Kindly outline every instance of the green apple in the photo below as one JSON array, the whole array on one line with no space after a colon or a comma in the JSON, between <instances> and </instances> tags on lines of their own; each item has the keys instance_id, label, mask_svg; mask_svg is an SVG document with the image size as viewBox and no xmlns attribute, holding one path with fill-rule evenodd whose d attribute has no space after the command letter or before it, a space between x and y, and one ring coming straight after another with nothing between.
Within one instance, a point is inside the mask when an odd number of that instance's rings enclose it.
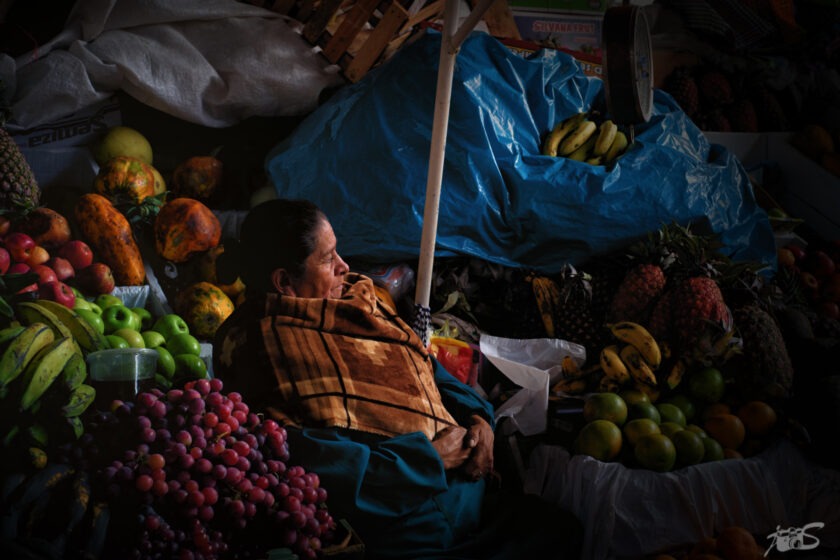
<instances>
[{"instance_id":1,"label":"green apple","mask_svg":"<svg viewBox=\"0 0 840 560\"><path fill-rule=\"evenodd\" d=\"M164 376L168 379L172 379L176 370L176 364L173 355L163 346L158 346L153 349L158 352L157 368L156 372Z\"/></svg>"},{"instance_id":2,"label":"green apple","mask_svg":"<svg viewBox=\"0 0 840 560\"><path fill-rule=\"evenodd\" d=\"M83 297L76 296L75 301L74 299L73 309L77 311L81 309L87 310L91 310L91 303Z\"/></svg>"},{"instance_id":3,"label":"green apple","mask_svg":"<svg viewBox=\"0 0 840 560\"><path fill-rule=\"evenodd\" d=\"M124 338L111 334L105 335L105 337L108 342L111 349L124 348L130 348L129 344Z\"/></svg>"},{"instance_id":4,"label":"green apple","mask_svg":"<svg viewBox=\"0 0 840 560\"><path fill-rule=\"evenodd\" d=\"M105 333L110 334L118 329L125 328L131 329L139 331L139 317L135 314L127 307L121 304L114 304L103 309L102 317L105 327Z\"/></svg>"},{"instance_id":5,"label":"green apple","mask_svg":"<svg viewBox=\"0 0 840 560\"><path fill-rule=\"evenodd\" d=\"M166 340L166 347L173 355L186 354L191 354L196 356L200 356L201 350L200 343L196 337L188 333L179 333L173 335Z\"/></svg>"},{"instance_id":6,"label":"green apple","mask_svg":"<svg viewBox=\"0 0 840 560\"><path fill-rule=\"evenodd\" d=\"M189 333L189 328L185 320L177 314L171 313L160 316L155 322L151 329L160 333L164 336L167 341L175 334L184 333Z\"/></svg>"},{"instance_id":7,"label":"green apple","mask_svg":"<svg viewBox=\"0 0 840 560\"><path fill-rule=\"evenodd\" d=\"M161 346L166 343L165 339L163 335L156 331L149 330L145 330L140 332L145 342L146 348L156 348Z\"/></svg>"},{"instance_id":8,"label":"green apple","mask_svg":"<svg viewBox=\"0 0 840 560\"><path fill-rule=\"evenodd\" d=\"M141 322L140 329L142 331L146 330L150 330L153 324L153 319L152 315L150 311L142 307L130 307L131 311L135 313L139 318Z\"/></svg>"},{"instance_id":9,"label":"green apple","mask_svg":"<svg viewBox=\"0 0 840 560\"><path fill-rule=\"evenodd\" d=\"M85 309L75 309L76 313L89 324L98 332L101 334L105 334L105 327L104 322L101 316L90 309Z\"/></svg>"},{"instance_id":10,"label":"green apple","mask_svg":"<svg viewBox=\"0 0 840 560\"><path fill-rule=\"evenodd\" d=\"M131 348L145 348L145 342L140 332L135 329L129 328L121 328L110 333L113 335L125 339Z\"/></svg>"},{"instance_id":11,"label":"green apple","mask_svg":"<svg viewBox=\"0 0 840 560\"><path fill-rule=\"evenodd\" d=\"M73 286L71 286L71 291L73 291L74 295L78 298L84 299L86 297L77 287Z\"/></svg>"},{"instance_id":12,"label":"green apple","mask_svg":"<svg viewBox=\"0 0 840 560\"><path fill-rule=\"evenodd\" d=\"M195 379L202 379L208 377L206 364L199 356L191 354L174 354L175 367L175 376L180 378Z\"/></svg>"},{"instance_id":13,"label":"green apple","mask_svg":"<svg viewBox=\"0 0 840 560\"><path fill-rule=\"evenodd\" d=\"M101 316L103 311L102 309L99 305L94 302L89 301L88 303L90 307L90 310L97 314Z\"/></svg>"},{"instance_id":14,"label":"green apple","mask_svg":"<svg viewBox=\"0 0 840 560\"><path fill-rule=\"evenodd\" d=\"M100 307L103 311L108 307L115 305L123 305L123 302L121 298L112 294L100 294L94 298L94 303Z\"/></svg>"}]
</instances>

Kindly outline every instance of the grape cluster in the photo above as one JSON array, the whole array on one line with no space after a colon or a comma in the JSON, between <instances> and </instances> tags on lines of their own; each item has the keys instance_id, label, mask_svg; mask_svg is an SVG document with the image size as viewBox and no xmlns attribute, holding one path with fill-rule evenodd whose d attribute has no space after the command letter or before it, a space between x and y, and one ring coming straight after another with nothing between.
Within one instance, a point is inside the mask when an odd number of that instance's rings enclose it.
<instances>
[{"instance_id":1,"label":"grape cluster","mask_svg":"<svg viewBox=\"0 0 840 560\"><path fill-rule=\"evenodd\" d=\"M156 558L199 559L264 557L269 548L287 547L303 558L317 558L322 548L334 540L336 525L326 506L327 494L316 474L288 464L289 451L284 427L251 411L238 392L222 393L223 385L220 379L199 379L165 391L157 388L138 394L134 401L113 401L109 412L99 412L95 424L103 437L120 444L100 464L98 482L110 505L120 512L129 512L133 518L125 519L133 534L121 535L116 530L107 547L115 556L148 559Z\"/></svg>"}]
</instances>

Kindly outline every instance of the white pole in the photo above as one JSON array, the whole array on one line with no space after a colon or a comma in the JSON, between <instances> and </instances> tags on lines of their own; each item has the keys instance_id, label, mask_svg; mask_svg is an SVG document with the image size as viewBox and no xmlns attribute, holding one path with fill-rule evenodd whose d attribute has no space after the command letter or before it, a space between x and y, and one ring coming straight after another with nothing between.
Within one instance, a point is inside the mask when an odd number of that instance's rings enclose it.
<instances>
[{"instance_id":1,"label":"white pole","mask_svg":"<svg viewBox=\"0 0 840 560\"><path fill-rule=\"evenodd\" d=\"M432 270L436 240L440 197L448 124L451 93L457 47L453 45L452 40L457 23L459 0L445 0L445 6L434 114L424 212L415 300L415 304L428 308L430 299Z\"/></svg>"}]
</instances>

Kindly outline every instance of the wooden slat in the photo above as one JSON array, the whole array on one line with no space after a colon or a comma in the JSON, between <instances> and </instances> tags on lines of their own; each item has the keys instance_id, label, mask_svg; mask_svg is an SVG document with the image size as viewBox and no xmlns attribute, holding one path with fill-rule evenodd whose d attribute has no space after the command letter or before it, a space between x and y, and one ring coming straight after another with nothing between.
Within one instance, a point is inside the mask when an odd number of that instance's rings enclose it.
<instances>
[{"instance_id":1,"label":"wooden slat","mask_svg":"<svg viewBox=\"0 0 840 560\"><path fill-rule=\"evenodd\" d=\"M336 63L348 49L360 30L364 27L376 8L380 0L359 0L350 10L323 50L324 56L332 63Z\"/></svg>"},{"instance_id":2,"label":"wooden slat","mask_svg":"<svg viewBox=\"0 0 840 560\"><path fill-rule=\"evenodd\" d=\"M363 46L353 59L345 72L346 77L352 82L356 82L363 77L380 56L394 35L408 18L408 12L400 5L395 0L384 14L380 22L375 28Z\"/></svg>"},{"instance_id":3,"label":"wooden slat","mask_svg":"<svg viewBox=\"0 0 840 560\"><path fill-rule=\"evenodd\" d=\"M333 16L341 6L342 0L322 0L320 5L304 27L302 35L310 44L317 45L322 34L324 32Z\"/></svg>"},{"instance_id":4,"label":"wooden slat","mask_svg":"<svg viewBox=\"0 0 840 560\"><path fill-rule=\"evenodd\" d=\"M271 10L278 13L283 14L288 14L295 5L296 0L274 0L271 5Z\"/></svg>"},{"instance_id":5,"label":"wooden slat","mask_svg":"<svg viewBox=\"0 0 840 560\"><path fill-rule=\"evenodd\" d=\"M316 7L316 0L302 0L299 2L295 2L299 5L295 17L298 21L303 22L308 21L315 11Z\"/></svg>"},{"instance_id":6,"label":"wooden slat","mask_svg":"<svg viewBox=\"0 0 840 560\"><path fill-rule=\"evenodd\" d=\"M404 25L402 29L412 28L419 23L438 16L442 13L444 6L444 0L438 0L423 7L414 15L409 18Z\"/></svg>"},{"instance_id":7,"label":"wooden slat","mask_svg":"<svg viewBox=\"0 0 840 560\"><path fill-rule=\"evenodd\" d=\"M521 35L509 6L507 0L495 0L484 14L483 19L487 25L488 31L494 37L510 39L521 39ZM475 8L477 0L470 0L470 4L471 8Z\"/></svg>"}]
</instances>

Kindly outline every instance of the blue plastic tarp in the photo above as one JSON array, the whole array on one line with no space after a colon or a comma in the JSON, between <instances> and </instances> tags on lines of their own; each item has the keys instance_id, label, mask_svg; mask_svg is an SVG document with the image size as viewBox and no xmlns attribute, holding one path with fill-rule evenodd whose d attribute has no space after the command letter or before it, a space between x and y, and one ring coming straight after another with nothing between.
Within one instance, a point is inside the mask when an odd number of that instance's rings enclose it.
<instances>
[{"instance_id":1,"label":"blue plastic tarp","mask_svg":"<svg viewBox=\"0 0 840 560\"><path fill-rule=\"evenodd\" d=\"M585 75L577 60L562 52L545 49L527 56L514 52L486 33L475 31L465 40L456 58L441 194L436 256L470 255L508 266L534 268L550 274L558 272L565 262L576 264L640 238L668 223L701 223L703 230L717 232L726 252L738 260L756 260L775 267L775 241L765 212L757 205L748 176L739 161L722 146L712 145L665 91L656 90L651 120L636 126L635 144L611 166L595 166L562 158L541 155L542 141L554 124L572 114L605 106L602 80ZM430 31L358 82L341 88L267 155L266 170L279 196L311 199L326 212L339 238L339 251L345 258L384 263L413 259L419 256L439 58L440 34Z\"/></svg>"}]
</instances>

